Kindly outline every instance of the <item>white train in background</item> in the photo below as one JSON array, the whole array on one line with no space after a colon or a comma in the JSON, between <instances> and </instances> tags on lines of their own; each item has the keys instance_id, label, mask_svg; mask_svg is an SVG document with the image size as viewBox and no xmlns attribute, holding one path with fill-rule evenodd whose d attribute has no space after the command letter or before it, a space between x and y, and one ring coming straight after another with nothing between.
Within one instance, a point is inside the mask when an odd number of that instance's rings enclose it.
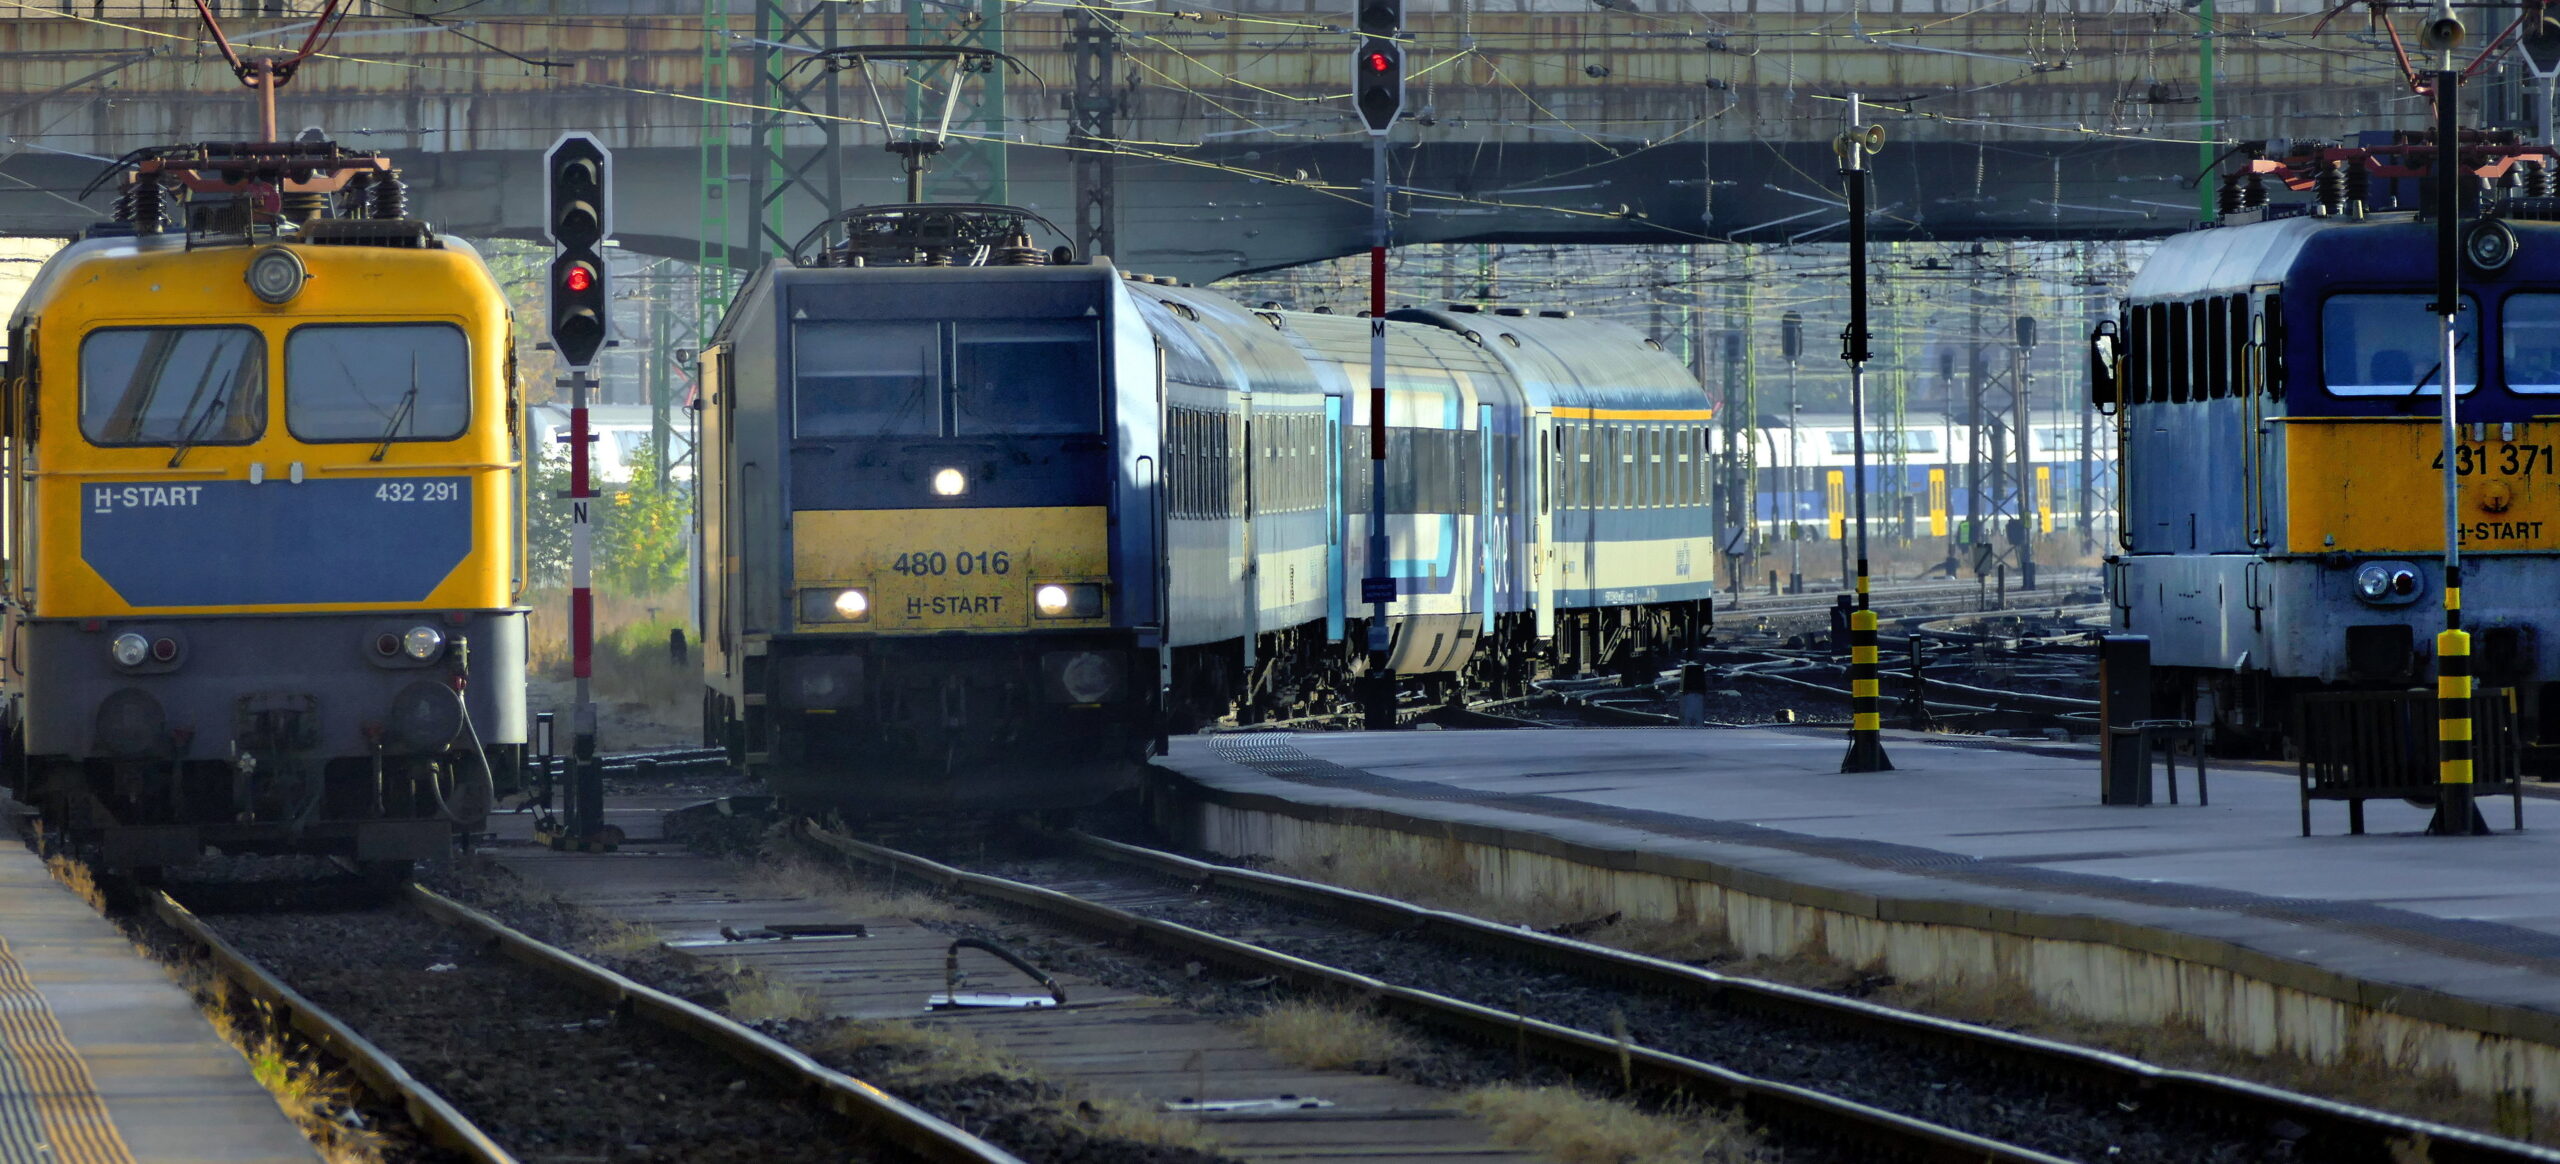
<instances>
[{"instance_id":1,"label":"white train in background","mask_svg":"<svg viewBox=\"0 0 2560 1164\"><path fill-rule=\"evenodd\" d=\"M650 405L598 405L589 408L589 427L597 438L591 447L591 470L600 481L628 481L631 461L651 442L654 419ZM563 450L570 427L569 407L546 402L528 407L530 448ZM693 476L691 413L683 408L670 409L669 454L670 480L691 481Z\"/></svg>"},{"instance_id":2,"label":"white train in background","mask_svg":"<svg viewBox=\"0 0 2560 1164\"><path fill-rule=\"evenodd\" d=\"M1996 451L2010 475L2017 471L2007 426L1986 434L1979 506L1970 505L1970 428L1938 416L1910 416L1897 437L1882 418L1871 414L1867 424L1867 481L1871 536L1975 540L1964 535L1968 513L1990 514L1994 478L1988 461ZM1848 415L1804 413L1796 425L1770 424L1754 429L1752 509L1763 540L1836 540L1844 537L1851 512L1852 431ZM2105 535L2116 527L2115 474L2116 444L2113 418L2064 415L2037 418L2028 429L2029 506L2037 535L2088 528ZM1711 429L1710 446L1719 470L1728 465L1724 425ZM2084 518L2081 481L2089 481ZM1983 540L1999 540L2006 533L1993 529Z\"/></svg>"}]
</instances>

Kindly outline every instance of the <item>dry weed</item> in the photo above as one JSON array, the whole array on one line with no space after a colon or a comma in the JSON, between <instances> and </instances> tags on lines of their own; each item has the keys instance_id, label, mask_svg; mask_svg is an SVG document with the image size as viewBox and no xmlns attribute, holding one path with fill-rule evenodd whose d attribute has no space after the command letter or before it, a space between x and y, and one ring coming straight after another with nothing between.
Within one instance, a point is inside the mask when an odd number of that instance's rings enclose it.
<instances>
[{"instance_id":1,"label":"dry weed","mask_svg":"<svg viewBox=\"0 0 2560 1164\"><path fill-rule=\"evenodd\" d=\"M331 1069L297 1042L279 1034L281 1020L263 1003L252 1004L247 1011L235 1009L201 972L189 972L187 985L206 1003L205 1012L222 1039L249 1062L253 1076L329 1164L383 1164L389 1144L380 1134L337 1117L355 1108L360 1088L353 1080Z\"/></svg>"},{"instance_id":2,"label":"dry weed","mask_svg":"<svg viewBox=\"0 0 2560 1164\"><path fill-rule=\"evenodd\" d=\"M1025 1076L1032 1074L1030 1068L992 1048L969 1032L950 1025L899 1020L844 1020L817 1038L813 1050L850 1055L882 1049L898 1054L904 1066L893 1068L895 1079L926 1083L962 1080L988 1075Z\"/></svg>"},{"instance_id":3,"label":"dry weed","mask_svg":"<svg viewBox=\"0 0 2560 1164\"><path fill-rule=\"evenodd\" d=\"M589 954L623 958L634 957L654 951L663 945L664 937L653 927L609 919L599 924L586 937L584 943Z\"/></svg>"},{"instance_id":4,"label":"dry weed","mask_svg":"<svg viewBox=\"0 0 2560 1164\"><path fill-rule=\"evenodd\" d=\"M814 992L794 984L775 980L732 961L727 968L731 981L722 1008L730 1017L744 1023L813 1021L826 1017L827 1009L822 999Z\"/></svg>"},{"instance_id":5,"label":"dry weed","mask_svg":"<svg viewBox=\"0 0 2560 1164\"><path fill-rule=\"evenodd\" d=\"M1245 1027L1254 1039L1279 1056L1302 1067L1319 1070L1372 1069L1416 1053L1416 1044L1401 1028L1366 1011L1318 1002L1293 1001L1274 1004L1245 1022Z\"/></svg>"},{"instance_id":6,"label":"dry weed","mask_svg":"<svg viewBox=\"0 0 2560 1164\"><path fill-rule=\"evenodd\" d=\"M1080 1105L1079 1114L1090 1126L1092 1134L1124 1140L1148 1147L1182 1149L1211 1153L1219 1151L1220 1141L1194 1117L1181 1113L1170 1113L1136 1103L1118 1099L1088 1099Z\"/></svg>"},{"instance_id":7,"label":"dry weed","mask_svg":"<svg viewBox=\"0 0 2560 1164\"><path fill-rule=\"evenodd\" d=\"M1767 1159L1755 1136L1737 1121L1722 1116L1676 1116L1648 1114L1621 1102L1595 1098L1567 1088L1499 1085L1471 1090L1460 1099L1465 1111L1488 1124L1497 1140L1572 1164L1670 1164L1701 1161L1740 1164Z\"/></svg>"},{"instance_id":8,"label":"dry weed","mask_svg":"<svg viewBox=\"0 0 2560 1164\"><path fill-rule=\"evenodd\" d=\"M830 866L811 860L795 858L758 859L744 874L741 886L750 893L811 900L844 910L855 920L895 918L917 921L948 921L957 915L953 907L943 900L920 892L879 890L849 878Z\"/></svg>"}]
</instances>

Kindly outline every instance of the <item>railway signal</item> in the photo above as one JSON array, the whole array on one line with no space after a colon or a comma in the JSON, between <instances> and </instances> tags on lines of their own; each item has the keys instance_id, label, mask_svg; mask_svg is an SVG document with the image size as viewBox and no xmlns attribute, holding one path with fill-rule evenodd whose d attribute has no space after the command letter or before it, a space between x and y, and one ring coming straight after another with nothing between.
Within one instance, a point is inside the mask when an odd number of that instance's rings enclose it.
<instances>
[{"instance_id":1,"label":"railway signal","mask_svg":"<svg viewBox=\"0 0 2560 1164\"><path fill-rule=\"evenodd\" d=\"M1386 516L1387 383L1386 338L1386 254L1389 243L1389 179L1386 140L1403 108L1403 52L1397 40L1401 32L1402 0L1357 0L1356 21L1362 40L1354 62L1354 99L1371 137L1372 175L1370 186L1372 219L1369 396L1368 420L1372 474L1367 564L1361 584L1361 598L1371 609L1368 633L1369 670L1364 679L1364 726L1375 731L1396 727L1397 684L1390 660L1389 607L1397 596Z\"/></svg>"},{"instance_id":2,"label":"railway signal","mask_svg":"<svg viewBox=\"0 0 2560 1164\"><path fill-rule=\"evenodd\" d=\"M554 349L571 372L557 384L569 391L571 403L570 446L571 565L570 630L576 705L573 712L573 757L568 820L564 834L549 838L556 847L611 847L603 821L601 763L597 756L597 716L591 693L593 608L590 584L592 535L591 431L588 418L589 396L598 383L591 369L608 336L608 278L602 248L611 228L610 151L590 135L563 134L545 154L547 201L546 234L562 249L549 268L549 331Z\"/></svg>"},{"instance_id":3,"label":"railway signal","mask_svg":"<svg viewBox=\"0 0 2560 1164\"><path fill-rule=\"evenodd\" d=\"M549 333L556 351L573 369L590 366L607 339L608 277L601 249L610 232L608 167L611 153L593 137L569 133L556 142L545 155L548 195L547 236L562 249L551 265L549 283Z\"/></svg>"},{"instance_id":4,"label":"railway signal","mask_svg":"<svg viewBox=\"0 0 2560 1164\"><path fill-rule=\"evenodd\" d=\"M1386 135L1400 116L1404 105L1404 55L1400 44L1402 0L1361 0L1357 12L1357 24L1362 40L1355 57L1355 101L1366 128L1373 135Z\"/></svg>"}]
</instances>

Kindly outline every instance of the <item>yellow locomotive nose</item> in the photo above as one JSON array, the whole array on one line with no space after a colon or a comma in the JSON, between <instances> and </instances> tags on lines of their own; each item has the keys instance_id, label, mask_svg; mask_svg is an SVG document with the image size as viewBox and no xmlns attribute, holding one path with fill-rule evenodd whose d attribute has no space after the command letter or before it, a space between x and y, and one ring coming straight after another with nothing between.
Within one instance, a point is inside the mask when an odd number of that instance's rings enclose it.
<instances>
[{"instance_id":1,"label":"yellow locomotive nose","mask_svg":"<svg viewBox=\"0 0 2560 1164\"><path fill-rule=\"evenodd\" d=\"M887 634L1065 629L1102 624L1108 615L1107 509L1099 506L970 509L801 511L795 514L794 561L802 630Z\"/></svg>"}]
</instances>

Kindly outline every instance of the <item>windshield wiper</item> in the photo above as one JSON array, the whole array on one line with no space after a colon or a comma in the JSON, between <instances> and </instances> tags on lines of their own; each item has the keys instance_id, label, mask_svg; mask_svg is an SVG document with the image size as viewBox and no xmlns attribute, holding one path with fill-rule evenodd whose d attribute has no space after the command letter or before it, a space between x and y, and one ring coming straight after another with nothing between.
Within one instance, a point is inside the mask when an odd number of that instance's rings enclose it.
<instances>
[{"instance_id":1,"label":"windshield wiper","mask_svg":"<svg viewBox=\"0 0 2560 1164\"><path fill-rule=\"evenodd\" d=\"M383 460L401 425L411 416L418 393L417 372L417 357L413 354L411 360L411 374L409 386L404 393L399 406L391 418L369 460L379 462Z\"/></svg>"},{"instance_id":2,"label":"windshield wiper","mask_svg":"<svg viewBox=\"0 0 2560 1164\"><path fill-rule=\"evenodd\" d=\"M216 391L203 412L196 414L174 449L166 467L177 468L195 444L203 428L218 414L224 410L229 392L237 380L238 372L236 368L224 378L221 388Z\"/></svg>"}]
</instances>

